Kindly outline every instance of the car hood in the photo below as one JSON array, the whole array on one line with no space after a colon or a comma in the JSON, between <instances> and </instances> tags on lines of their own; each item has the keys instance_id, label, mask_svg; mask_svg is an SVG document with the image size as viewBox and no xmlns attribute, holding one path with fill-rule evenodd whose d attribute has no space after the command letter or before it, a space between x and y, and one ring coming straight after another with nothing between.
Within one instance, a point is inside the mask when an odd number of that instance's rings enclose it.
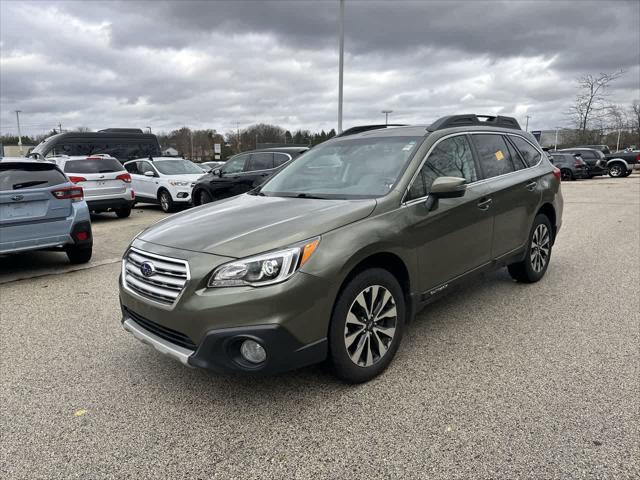
<instances>
[{"instance_id":1,"label":"car hood","mask_svg":"<svg viewBox=\"0 0 640 480\"><path fill-rule=\"evenodd\" d=\"M245 194L192 209L172 216L151 226L138 237L141 240L169 247L201 252L230 257L240 258L283 247L317 236L369 216L377 205L374 199L360 200L327 200L257 196Z\"/></svg>"},{"instance_id":2,"label":"car hood","mask_svg":"<svg viewBox=\"0 0 640 480\"><path fill-rule=\"evenodd\" d=\"M185 174L169 175L163 176L168 180L181 180L193 182L197 182L200 178L206 175L207 175L204 171L203 173L195 174Z\"/></svg>"}]
</instances>

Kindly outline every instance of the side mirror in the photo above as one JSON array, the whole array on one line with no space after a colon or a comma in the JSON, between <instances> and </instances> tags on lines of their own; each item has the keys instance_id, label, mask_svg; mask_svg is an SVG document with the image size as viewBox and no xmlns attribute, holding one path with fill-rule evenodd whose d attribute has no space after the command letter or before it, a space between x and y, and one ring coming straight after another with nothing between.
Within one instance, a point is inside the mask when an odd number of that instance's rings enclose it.
<instances>
[{"instance_id":1,"label":"side mirror","mask_svg":"<svg viewBox=\"0 0 640 480\"><path fill-rule=\"evenodd\" d=\"M213 174L219 177L222 177L222 170L219 168L217 168L212 171Z\"/></svg>"},{"instance_id":2,"label":"side mirror","mask_svg":"<svg viewBox=\"0 0 640 480\"><path fill-rule=\"evenodd\" d=\"M145 171L144 174L144 176L149 177L153 177L155 176L154 172L150 171Z\"/></svg>"},{"instance_id":3,"label":"side mirror","mask_svg":"<svg viewBox=\"0 0 640 480\"><path fill-rule=\"evenodd\" d=\"M464 196L467 187L466 184L466 179L459 177L438 177L433 181L430 191L430 196L437 198L458 198Z\"/></svg>"}]
</instances>

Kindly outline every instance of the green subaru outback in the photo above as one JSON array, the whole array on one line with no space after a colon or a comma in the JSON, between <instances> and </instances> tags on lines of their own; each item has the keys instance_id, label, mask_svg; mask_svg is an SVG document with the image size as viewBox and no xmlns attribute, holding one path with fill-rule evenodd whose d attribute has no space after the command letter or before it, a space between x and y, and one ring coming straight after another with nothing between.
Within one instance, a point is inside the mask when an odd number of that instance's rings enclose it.
<instances>
[{"instance_id":1,"label":"green subaru outback","mask_svg":"<svg viewBox=\"0 0 640 480\"><path fill-rule=\"evenodd\" d=\"M139 234L124 254L120 282L123 327L138 339L188 366L223 371L270 374L327 360L339 377L349 382L364 382L376 376L390 364L400 345L404 329L419 310L470 275L505 266L517 282L533 283L544 277L561 221L563 202L560 187L560 171L550 164L532 135L522 131L513 118L460 115L442 118L429 126L355 128L306 152L253 191L171 216Z\"/></svg>"}]
</instances>

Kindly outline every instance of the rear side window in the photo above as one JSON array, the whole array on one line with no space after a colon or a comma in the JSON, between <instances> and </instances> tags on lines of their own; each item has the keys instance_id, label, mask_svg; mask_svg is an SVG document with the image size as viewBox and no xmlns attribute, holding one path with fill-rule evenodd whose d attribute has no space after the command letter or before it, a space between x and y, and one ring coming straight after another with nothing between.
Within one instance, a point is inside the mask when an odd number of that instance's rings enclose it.
<instances>
[{"instance_id":1,"label":"rear side window","mask_svg":"<svg viewBox=\"0 0 640 480\"><path fill-rule=\"evenodd\" d=\"M541 155L539 151L528 142L521 138L516 136L509 136L510 139L514 144L520 153L525 162L529 167L534 166L540 161Z\"/></svg>"},{"instance_id":2,"label":"rear side window","mask_svg":"<svg viewBox=\"0 0 640 480\"><path fill-rule=\"evenodd\" d=\"M274 167L277 167L287 162L290 158L287 154L281 153L274 153Z\"/></svg>"},{"instance_id":3,"label":"rear side window","mask_svg":"<svg viewBox=\"0 0 640 480\"><path fill-rule=\"evenodd\" d=\"M96 158L94 159L72 160L65 163L64 168L64 172L89 174L100 173L106 173L115 172L123 170L122 166L116 159L100 158Z\"/></svg>"},{"instance_id":4,"label":"rear side window","mask_svg":"<svg viewBox=\"0 0 640 480\"><path fill-rule=\"evenodd\" d=\"M124 168L130 173L136 174L140 173L138 169L138 163L140 162L131 162L124 165Z\"/></svg>"},{"instance_id":5,"label":"rear side window","mask_svg":"<svg viewBox=\"0 0 640 480\"><path fill-rule=\"evenodd\" d=\"M513 160L504 139L501 135L487 134L472 135L472 137L479 155L479 159L486 179L509 173L515 171Z\"/></svg>"},{"instance_id":6,"label":"rear side window","mask_svg":"<svg viewBox=\"0 0 640 480\"><path fill-rule=\"evenodd\" d=\"M253 153L250 159L246 171L253 171L266 170L274 168L274 160L272 152L261 152L259 153Z\"/></svg>"},{"instance_id":7,"label":"rear side window","mask_svg":"<svg viewBox=\"0 0 640 480\"><path fill-rule=\"evenodd\" d=\"M68 181L65 175L51 164L9 163L0 163L0 190L16 190L34 188L42 188L67 183Z\"/></svg>"}]
</instances>

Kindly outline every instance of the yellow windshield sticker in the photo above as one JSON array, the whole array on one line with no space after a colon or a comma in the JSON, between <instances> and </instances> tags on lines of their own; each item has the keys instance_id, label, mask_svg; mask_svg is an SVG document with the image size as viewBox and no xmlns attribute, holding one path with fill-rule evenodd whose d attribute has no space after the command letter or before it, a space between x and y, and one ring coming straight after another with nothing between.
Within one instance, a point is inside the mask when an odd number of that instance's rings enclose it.
<instances>
[{"instance_id":1,"label":"yellow windshield sticker","mask_svg":"<svg viewBox=\"0 0 640 480\"><path fill-rule=\"evenodd\" d=\"M495 156L498 161L500 161L504 159L504 155L502 151L501 150L497 150L499 151L495 152Z\"/></svg>"}]
</instances>

